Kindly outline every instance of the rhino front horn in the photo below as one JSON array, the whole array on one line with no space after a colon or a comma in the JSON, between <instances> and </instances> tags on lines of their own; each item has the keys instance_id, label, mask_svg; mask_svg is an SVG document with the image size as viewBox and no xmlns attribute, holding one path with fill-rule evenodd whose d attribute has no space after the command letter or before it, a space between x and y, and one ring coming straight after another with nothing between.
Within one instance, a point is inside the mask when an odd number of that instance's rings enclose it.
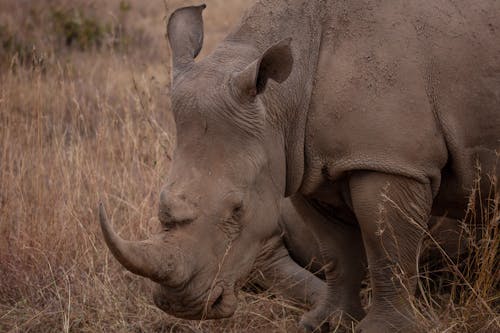
<instances>
[{"instance_id":1,"label":"rhino front horn","mask_svg":"<svg viewBox=\"0 0 500 333\"><path fill-rule=\"evenodd\" d=\"M168 272L164 272L162 268L166 263L161 259L165 257L166 249L162 246L153 240L135 241L131 241L125 240L118 236L109 223L106 212L102 203L99 203L99 213L100 223L106 244L114 256L125 268L133 273L150 279L160 283L165 281Z\"/></svg>"}]
</instances>

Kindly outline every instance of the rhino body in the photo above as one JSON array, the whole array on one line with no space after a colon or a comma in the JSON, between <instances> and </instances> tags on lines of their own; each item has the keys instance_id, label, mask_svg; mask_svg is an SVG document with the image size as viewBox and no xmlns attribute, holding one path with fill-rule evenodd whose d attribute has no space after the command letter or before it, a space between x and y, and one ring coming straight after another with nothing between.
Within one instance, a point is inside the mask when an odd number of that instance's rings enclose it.
<instances>
[{"instance_id":1,"label":"rhino body","mask_svg":"<svg viewBox=\"0 0 500 333\"><path fill-rule=\"evenodd\" d=\"M236 310L236 294L265 244L277 234L273 223L279 219L281 199L290 196L297 211L317 240L325 264L326 290L314 308L303 316L301 325L311 331L329 318L359 322L356 331L380 333L418 330L409 299L415 288L419 244L428 230L429 215L445 215L455 219L463 218L470 192L475 186L489 194L487 181L474 182L479 165L483 173L498 177L500 172L495 168L500 146L500 2L495 0L463 1L418 1L260 0L244 16L239 24L207 58L194 62L203 42L202 6L181 8L171 16L167 27L173 62L172 104L178 139L168 180L160 196L159 218L166 230L145 242L125 242L112 231L101 208L101 220L105 238L113 254L126 268L159 283L154 298L157 306L177 316L195 319L228 317ZM368 264L373 295L372 306L365 315L358 293Z\"/></svg>"}]
</instances>

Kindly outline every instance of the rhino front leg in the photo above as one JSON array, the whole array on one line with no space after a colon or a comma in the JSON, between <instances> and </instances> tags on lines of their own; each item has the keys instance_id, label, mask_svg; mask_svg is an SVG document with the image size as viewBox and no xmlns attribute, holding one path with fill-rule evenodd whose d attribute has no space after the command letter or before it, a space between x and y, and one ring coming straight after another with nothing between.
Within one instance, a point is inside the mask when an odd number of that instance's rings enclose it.
<instances>
[{"instance_id":1,"label":"rhino front leg","mask_svg":"<svg viewBox=\"0 0 500 333\"><path fill-rule=\"evenodd\" d=\"M350 191L353 208L359 223L362 233L368 261L372 291L372 303L367 315L357 327L356 333L375 333L414 332L418 331L411 305L411 300L414 295L417 278L418 249L425 233L432 203L432 196L430 186L405 177L373 172L359 172L351 176L350 183Z\"/></svg>"},{"instance_id":2,"label":"rhino front leg","mask_svg":"<svg viewBox=\"0 0 500 333\"><path fill-rule=\"evenodd\" d=\"M324 271L326 279L326 289L316 306L310 311L303 315L300 324L306 331L317 331L325 329L332 318L333 328L343 326L349 329L353 324L362 318L365 314L360 301L360 293L361 283L365 275L364 252L360 231L354 221L346 223L334 221L326 218L318 212L306 198L297 195L292 198L294 205L304 220L310 227L318 242L323 262L325 263Z\"/></svg>"},{"instance_id":3,"label":"rhino front leg","mask_svg":"<svg viewBox=\"0 0 500 333\"><path fill-rule=\"evenodd\" d=\"M262 287L270 290L279 294L285 298L295 301L301 304L313 305L317 304L320 297L324 292L326 288L325 282L306 269L296 263L290 256L288 251L283 243L281 239L273 243L269 242L264 248L263 253L259 257L254 267L253 282Z\"/></svg>"}]
</instances>

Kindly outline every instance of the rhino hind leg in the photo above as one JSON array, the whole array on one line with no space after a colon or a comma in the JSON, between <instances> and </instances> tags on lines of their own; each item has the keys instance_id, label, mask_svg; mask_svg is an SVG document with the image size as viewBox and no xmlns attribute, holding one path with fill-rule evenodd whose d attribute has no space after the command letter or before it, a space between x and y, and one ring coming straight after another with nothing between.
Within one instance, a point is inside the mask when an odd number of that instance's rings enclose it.
<instances>
[{"instance_id":1,"label":"rhino hind leg","mask_svg":"<svg viewBox=\"0 0 500 333\"><path fill-rule=\"evenodd\" d=\"M292 200L297 210L305 221L311 228L318 242L323 262L325 263L324 272L326 279L326 291L321 296L318 303L312 310L304 314L299 325L307 331L315 331L322 330L329 325L337 331L342 326L348 329L356 322L362 318L365 314L361 304L360 295L361 284L365 275L364 262L364 252L362 244L360 231L354 223L352 225L334 222L320 214L311 204L308 200L300 196L295 196Z\"/></svg>"},{"instance_id":2,"label":"rhino hind leg","mask_svg":"<svg viewBox=\"0 0 500 333\"><path fill-rule=\"evenodd\" d=\"M372 291L372 303L367 315L358 326L356 332L363 333L418 332L416 320L411 304L411 300L414 296L417 279L417 265L418 251L426 229L432 203L432 196L429 184L423 184L408 178L373 172L360 172L351 176L350 185L350 190L353 207L361 229L369 267Z\"/></svg>"}]
</instances>

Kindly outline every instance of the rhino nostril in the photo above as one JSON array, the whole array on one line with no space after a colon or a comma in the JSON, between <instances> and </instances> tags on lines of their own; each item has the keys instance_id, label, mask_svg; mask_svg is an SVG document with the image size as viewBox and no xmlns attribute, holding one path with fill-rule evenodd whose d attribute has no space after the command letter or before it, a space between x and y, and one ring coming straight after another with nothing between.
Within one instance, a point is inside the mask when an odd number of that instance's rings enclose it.
<instances>
[{"instance_id":1,"label":"rhino nostril","mask_svg":"<svg viewBox=\"0 0 500 333\"><path fill-rule=\"evenodd\" d=\"M212 304L211 307L212 309L216 308L221 304L222 304L223 297L223 293L221 293L215 300Z\"/></svg>"},{"instance_id":2,"label":"rhino nostril","mask_svg":"<svg viewBox=\"0 0 500 333\"><path fill-rule=\"evenodd\" d=\"M213 289L212 294L213 292L212 297L210 297L212 301L208 303L210 304L210 307L211 311L215 310L222 304L224 296L224 288L221 286L217 286Z\"/></svg>"}]
</instances>

